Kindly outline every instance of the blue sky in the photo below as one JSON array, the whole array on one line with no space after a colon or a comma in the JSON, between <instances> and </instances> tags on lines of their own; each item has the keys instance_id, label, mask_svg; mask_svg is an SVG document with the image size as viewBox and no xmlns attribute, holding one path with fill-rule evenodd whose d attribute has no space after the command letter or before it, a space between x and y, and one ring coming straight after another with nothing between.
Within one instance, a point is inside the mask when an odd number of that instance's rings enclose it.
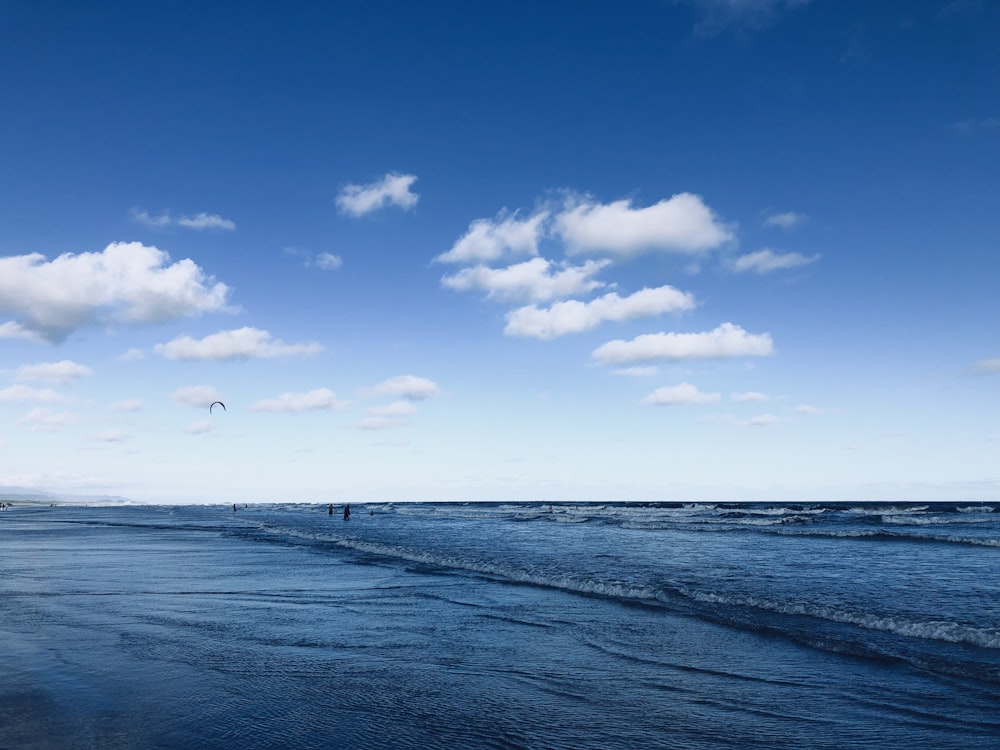
<instances>
[{"instance_id":1,"label":"blue sky","mask_svg":"<svg viewBox=\"0 0 1000 750\"><path fill-rule=\"evenodd\" d=\"M1000 315L997 310L1000 147L1000 7L975 0L674 0L474 3L373 0L365 3L7 3L0 17L0 485L164 501L954 499L1000 498Z\"/></svg>"}]
</instances>

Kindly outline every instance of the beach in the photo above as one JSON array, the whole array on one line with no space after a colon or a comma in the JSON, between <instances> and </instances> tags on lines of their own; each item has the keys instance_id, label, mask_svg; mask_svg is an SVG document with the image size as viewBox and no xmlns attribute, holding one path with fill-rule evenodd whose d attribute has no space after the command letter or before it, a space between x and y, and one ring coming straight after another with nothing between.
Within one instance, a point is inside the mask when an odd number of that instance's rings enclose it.
<instances>
[{"instance_id":1,"label":"beach","mask_svg":"<svg viewBox=\"0 0 1000 750\"><path fill-rule=\"evenodd\" d=\"M878 747L993 748L1000 742L1000 639L996 607L997 516L979 509L941 513L912 508L848 517L849 509L744 508L563 505L356 505L350 521L328 514L324 504L251 506L16 507L0 516L0 656L5 672L0 691L0 746L12 748L657 748Z\"/></svg>"}]
</instances>

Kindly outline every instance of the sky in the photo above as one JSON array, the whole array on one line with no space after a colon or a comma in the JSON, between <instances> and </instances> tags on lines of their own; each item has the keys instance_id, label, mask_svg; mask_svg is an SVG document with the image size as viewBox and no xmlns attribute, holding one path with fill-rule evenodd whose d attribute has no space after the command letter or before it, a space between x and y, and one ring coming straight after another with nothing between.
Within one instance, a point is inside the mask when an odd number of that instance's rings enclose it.
<instances>
[{"instance_id":1,"label":"sky","mask_svg":"<svg viewBox=\"0 0 1000 750\"><path fill-rule=\"evenodd\" d=\"M1000 46L1000 6L988 0L578 0L152 3L11 1L0 7L0 487L121 496L144 502L1000 500Z\"/></svg>"}]
</instances>

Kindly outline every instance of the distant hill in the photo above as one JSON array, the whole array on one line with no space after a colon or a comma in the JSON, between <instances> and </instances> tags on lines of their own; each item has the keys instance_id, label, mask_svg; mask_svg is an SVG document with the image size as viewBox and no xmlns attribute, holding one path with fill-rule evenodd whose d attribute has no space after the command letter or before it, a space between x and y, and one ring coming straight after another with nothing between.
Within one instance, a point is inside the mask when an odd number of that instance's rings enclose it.
<instances>
[{"instance_id":1,"label":"distant hill","mask_svg":"<svg viewBox=\"0 0 1000 750\"><path fill-rule=\"evenodd\" d=\"M0 487L0 501L7 503L33 503L44 504L61 503L84 504L131 504L134 502L126 497L107 495L84 495L47 492L31 488L15 487Z\"/></svg>"}]
</instances>

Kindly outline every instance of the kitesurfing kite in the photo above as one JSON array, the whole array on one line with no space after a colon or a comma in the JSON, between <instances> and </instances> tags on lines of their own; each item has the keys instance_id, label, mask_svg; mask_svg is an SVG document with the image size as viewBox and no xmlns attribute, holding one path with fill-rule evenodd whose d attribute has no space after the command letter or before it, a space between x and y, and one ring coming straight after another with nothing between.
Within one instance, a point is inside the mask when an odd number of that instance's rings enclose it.
<instances>
[{"instance_id":1,"label":"kitesurfing kite","mask_svg":"<svg viewBox=\"0 0 1000 750\"><path fill-rule=\"evenodd\" d=\"M219 405L224 409L222 410L226 411L226 408L224 403L220 401L214 401L210 406L210 415L212 412L212 410L215 405Z\"/></svg>"}]
</instances>

